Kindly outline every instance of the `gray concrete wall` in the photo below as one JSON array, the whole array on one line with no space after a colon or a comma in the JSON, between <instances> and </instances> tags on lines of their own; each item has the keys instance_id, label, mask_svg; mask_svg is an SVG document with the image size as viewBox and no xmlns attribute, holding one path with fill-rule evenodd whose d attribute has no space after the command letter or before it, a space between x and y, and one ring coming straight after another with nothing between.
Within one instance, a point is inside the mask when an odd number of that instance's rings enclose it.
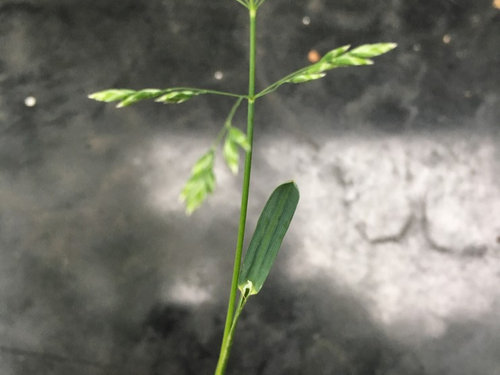
<instances>
[{"instance_id":1,"label":"gray concrete wall","mask_svg":"<svg viewBox=\"0 0 500 375\"><path fill-rule=\"evenodd\" d=\"M257 84L261 88L306 63L311 48L323 53L341 44L398 41L399 49L378 59L374 67L334 70L327 78L299 86L289 86L258 102L254 164L249 217L249 233L270 191L281 182L294 178L301 191L301 202L274 269L262 292L249 303L240 323L229 370L232 374L500 375L500 177L500 11L488 0L303 1L267 0L260 13ZM215 365L222 328L237 227L240 177L234 178L217 155L217 191L199 211L187 218L177 197L193 163L209 147L233 102L224 98L199 97L177 107L144 103L122 110L87 100L86 94L109 87L164 87L186 85L245 92L247 32L245 9L228 1L140 1L0 0L0 375L61 374L211 374ZM243 110L234 123L244 127ZM215 71L224 73L221 81L214 78Z\"/></svg>"}]
</instances>

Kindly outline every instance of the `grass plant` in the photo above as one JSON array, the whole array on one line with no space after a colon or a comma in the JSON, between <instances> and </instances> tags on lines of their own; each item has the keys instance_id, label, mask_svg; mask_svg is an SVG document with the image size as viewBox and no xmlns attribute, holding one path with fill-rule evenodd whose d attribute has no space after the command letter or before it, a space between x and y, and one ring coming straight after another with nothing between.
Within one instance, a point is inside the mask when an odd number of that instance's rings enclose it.
<instances>
[{"instance_id":1,"label":"grass plant","mask_svg":"<svg viewBox=\"0 0 500 375\"><path fill-rule=\"evenodd\" d=\"M249 53L248 92L243 94L200 88L184 87L164 88L150 88L138 90L126 89L109 89L91 94L89 98L104 102L117 102L117 108L123 108L147 99L166 104L179 104L200 95L215 95L235 98L235 102L225 122L217 135L213 144L197 161L192 168L190 176L180 194L180 198L185 204L187 214L193 213L215 189L216 181L214 170L214 163L217 148L222 145L222 153L228 167L234 174L238 173L240 152L245 154L238 234L226 317L219 358L215 371L215 375L225 374L237 323L241 313L249 298L260 291L269 273L293 216L299 200L299 190L294 182L286 182L277 187L268 200L261 214L242 263L243 248L246 224L252 162L255 108L256 102L285 84L299 84L322 78L331 70L339 67L373 65L372 58L385 53L396 47L395 43L384 43L366 44L352 49L348 44L329 51L317 62L297 70L261 90L256 92L255 84L256 62L256 30L258 10L267 0L231 0L240 4L248 11L249 21ZM233 117L243 102L247 102L247 124L245 132L232 124ZM239 290L240 298L236 298Z\"/></svg>"}]
</instances>

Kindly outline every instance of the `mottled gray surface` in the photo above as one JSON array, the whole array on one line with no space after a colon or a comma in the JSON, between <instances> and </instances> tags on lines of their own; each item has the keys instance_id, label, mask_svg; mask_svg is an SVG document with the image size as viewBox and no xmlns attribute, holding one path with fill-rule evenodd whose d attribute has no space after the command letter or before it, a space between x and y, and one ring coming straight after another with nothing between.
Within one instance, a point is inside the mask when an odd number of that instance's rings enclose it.
<instances>
[{"instance_id":1,"label":"mottled gray surface","mask_svg":"<svg viewBox=\"0 0 500 375\"><path fill-rule=\"evenodd\" d=\"M398 50L378 59L373 67L332 71L326 79L299 86L288 86L258 103L254 168L249 217L250 231L268 195L278 183L294 178L301 189L301 202L274 271L261 294L249 303L239 327L230 366L230 374L500 375L500 125L500 13L489 0L356 0L268 0L260 14L257 82L260 88L306 63L308 50L315 48L321 53L342 44L387 41L399 42ZM0 0L0 375L109 375L212 374L221 335L237 225L240 178L234 178L217 157L218 190L198 212L187 218L177 197L194 161L209 147L232 104L227 98L200 97L178 107L144 103L122 110L87 100L86 94L109 87L161 87L187 85L245 91L247 32L245 11L230 1ZM35 107L24 105L28 96L36 97ZM214 79L215 71L223 71L223 80ZM244 110L235 123L243 127Z\"/></svg>"}]
</instances>

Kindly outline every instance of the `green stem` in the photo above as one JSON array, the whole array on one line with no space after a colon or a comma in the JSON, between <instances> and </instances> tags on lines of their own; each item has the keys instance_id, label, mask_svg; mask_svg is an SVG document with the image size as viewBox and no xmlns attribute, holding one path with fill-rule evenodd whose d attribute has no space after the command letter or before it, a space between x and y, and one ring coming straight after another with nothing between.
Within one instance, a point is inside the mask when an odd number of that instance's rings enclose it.
<instances>
[{"instance_id":1,"label":"green stem","mask_svg":"<svg viewBox=\"0 0 500 375\"><path fill-rule=\"evenodd\" d=\"M209 94L239 98L240 98L244 99L248 97L246 95L242 95L230 92L221 91L208 89L199 88L187 87L171 87L173 88L168 88L164 90L162 94L171 92L176 91L182 91L184 90L197 92L201 94Z\"/></svg>"},{"instance_id":2,"label":"green stem","mask_svg":"<svg viewBox=\"0 0 500 375\"><path fill-rule=\"evenodd\" d=\"M306 67L302 68L284 77L278 81L275 82L261 91L255 95L255 99L259 98L268 94L274 91L280 87L282 85L288 82L288 80L298 74L306 71L310 69L311 65Z\"/></svg>"},{"instance_id":3,"label":"green stem","mask_svg":"<svg viewBox=\"0 0 500 375\"><path fill-rule=\"evenodd\" d=\"M249 79L247 127L247 137L251 146L249 151L246 152L245 161L242 191L240 217L237 244L235 254L231 288L221 349L215 375L224 375L231 348L235 324L241 310L240 307L236 313L234 313L235 309L238 285L238 279L240 270L245 231L248 201L252 158L255 103L254 104L255 86L255 72L256 50L256 9L251 1L249 9L250 23Z\"/></svg>"},{"instance_id":4,"label":"green stem","mask_svg":"<svg viewBox=\"0 0 500 375\"><path fill-rule=\"evenodd\" d=\"M227 350L221 351L221 355L220 359L219 364L216 370L216 375L224 375L229 356L234 337L234 334L238 320L245 305L249 297L241 295L238 307L234 315L226 340L226 346Z\"/></svg>"},{"instance_id":5,"label":"green stem","mask_svg":"<svg viewBox=\"0 0 500 375\"><path fill-rule=\"evenodd\" d=\"M225 121L224 125L220 131L218 133L214 142L213 143L211 148L215 150L217 146L225 135L231 126L232 120L235 114L243 99L244 98L239 98L233 106L230 112Z\"/></svg>"}]
</instances>

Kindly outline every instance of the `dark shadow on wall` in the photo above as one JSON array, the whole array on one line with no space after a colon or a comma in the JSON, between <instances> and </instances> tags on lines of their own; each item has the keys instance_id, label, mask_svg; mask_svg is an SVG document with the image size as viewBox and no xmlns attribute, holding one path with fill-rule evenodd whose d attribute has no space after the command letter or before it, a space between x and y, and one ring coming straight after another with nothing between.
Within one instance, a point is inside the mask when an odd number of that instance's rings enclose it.
<instances>
[{"instance_id":1,"label":"dark shadow on wall","mask_svg":"<svg viewBox=\"0 0 500 375\"><path fill-rule=\"evenodd\" d=\"M304 374L334 374L339 373L357 375L382 374L396 374L421 375L426 374L423 365L411 350L392 342L374 326L363 307L351 297L334 291L320 281L312 284L276 285L267 285L264 292L250 302L239 324L228 373L255 375ZM142 334L129 359L126 371L134 368L135 373L150 374L212 374L217 358L223 324L223 306L205 305L193 310L181 305L155 305L145 320Z\"/></svg>"}]
</instances>

